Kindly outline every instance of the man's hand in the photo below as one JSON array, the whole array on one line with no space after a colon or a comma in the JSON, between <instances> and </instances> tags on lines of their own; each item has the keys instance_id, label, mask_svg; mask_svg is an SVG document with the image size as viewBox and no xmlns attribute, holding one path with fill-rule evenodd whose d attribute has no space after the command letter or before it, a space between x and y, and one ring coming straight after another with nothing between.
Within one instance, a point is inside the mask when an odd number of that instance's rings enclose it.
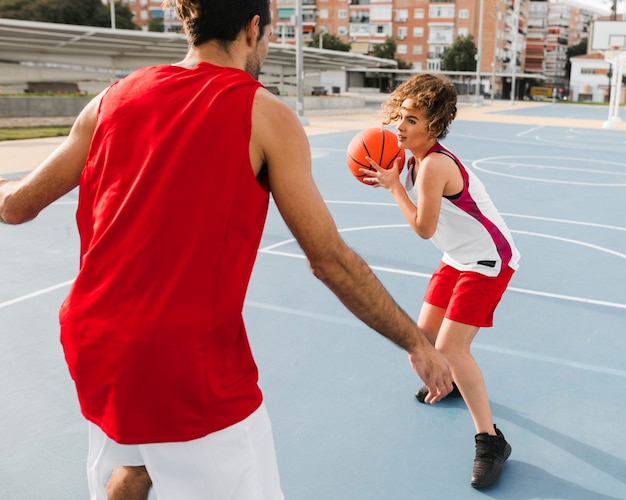
<instances>
[{"instance_id":1,"label":"man's hand","mask_svg":"<svg viewBox=\"0 0 626 500\"><path fill-rule=\"evenodd\" d=\"M429 393L424 401L430 404L435 403L447 395L452 389L452 375L447 361L443 355L438 352L435 348L429 344L409 353L409 360L413 369L422 380L429 390Z\"/></svg>"}]
</instances>

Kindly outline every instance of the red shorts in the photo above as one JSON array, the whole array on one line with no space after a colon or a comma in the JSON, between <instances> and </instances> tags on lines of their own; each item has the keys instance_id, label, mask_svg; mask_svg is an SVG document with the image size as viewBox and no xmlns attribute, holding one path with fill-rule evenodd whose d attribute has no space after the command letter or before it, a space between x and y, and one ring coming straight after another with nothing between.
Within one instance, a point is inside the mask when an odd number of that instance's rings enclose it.
<instances>
[{"instance_id":1,"label":"red shorts","mask_svg":"<svg viewBox=\"0 0 626 500\"><path fill-rule=\"evenodd\" d=\"M433 274L427 287L424 297L424 301L432 305L446 310L445 317L453 321L479 327L491 327L493 323L493 314L514 272L509 266L503 270L495 277L486 276L476 272L466 271L460 271L442 262Z\"/></svg>"}]
</instances>

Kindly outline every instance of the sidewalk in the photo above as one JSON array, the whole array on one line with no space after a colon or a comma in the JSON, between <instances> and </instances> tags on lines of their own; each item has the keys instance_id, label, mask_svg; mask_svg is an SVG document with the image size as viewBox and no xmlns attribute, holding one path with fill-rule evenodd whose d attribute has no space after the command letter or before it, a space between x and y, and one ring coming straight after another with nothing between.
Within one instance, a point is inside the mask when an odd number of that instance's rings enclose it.
<instances>
[{"instance_id":1,"label":"sidewalk","mask_svg":"<svg viewBox=\"0 0 626 500\"><path fill-rule=\"evenodd\" d=\"M602 129L605 120L596 120L548 117L538 112L536 116L511 114L504 114L508 111L541 108L550 103L517 101L513 105L508 101L485 101L479 108L464 102L458 105L457 121L468 121L520 124L532 126L549 126L575 128ZM382 120L379 107L370 106L362 109L350 109L340 112L305 111L305 117L309 124L304 127L308 135L326 134L349 130L358 130L363 128L381 126ZM30 171L43 161L63 140L62 136L53 138L35 139L16 141L0 141L0 174ZM36 126L40 119L20 118L22 126ZM626 123L620 122L613 130L626 130ZM56 120L71 124L73 119L64 118ZM5 119L0 119L0 127L4 126ZM54 121L54 117L45 120Z\"/></svg>"}]
</instances>

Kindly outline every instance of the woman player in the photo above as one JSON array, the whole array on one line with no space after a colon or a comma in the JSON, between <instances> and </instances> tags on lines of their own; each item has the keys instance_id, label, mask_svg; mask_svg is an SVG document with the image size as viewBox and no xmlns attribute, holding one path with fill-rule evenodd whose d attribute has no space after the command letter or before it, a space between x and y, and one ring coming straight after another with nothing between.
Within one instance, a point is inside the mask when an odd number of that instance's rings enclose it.
<instances>
[{"instance_id":1,"label":"woman player","mask_svg":"<svg viewBox=\"0 0 626 500\"><path fill-rule=\"evenodd\" d=\"M475 427L476 453L471 480L472 487L482 488L492 484L500 475L503 464L510 454L511 448L493 422L490 404L481 372L470 351L470 346L480 327L492 327L493 313L518 265L520 255L506 226L479 179L460 162L457 157L439 143L447 134L456 113L457 94L455 88L444 76L420 73L398 87L383 106L386 124L396 122L397 145L413 153L408 162L406 186L402 186L399 176L399 164L386 171L370 159L374 171L362 169L367 175L366 182L386 188L394 198L408 223L421 238L430 239L443 254L442 262L433 274L426 290L418 321L418 325L436 347L449 361L456 386L448 397L462 396L471 414ZM423 403L429 389L423 387L415 395Z\"/></svg>"}]
</instances>

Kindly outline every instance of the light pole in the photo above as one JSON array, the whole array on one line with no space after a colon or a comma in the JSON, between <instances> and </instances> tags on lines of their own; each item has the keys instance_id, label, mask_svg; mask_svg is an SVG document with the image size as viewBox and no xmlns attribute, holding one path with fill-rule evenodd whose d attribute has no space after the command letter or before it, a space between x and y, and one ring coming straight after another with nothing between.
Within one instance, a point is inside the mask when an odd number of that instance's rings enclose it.
<instances>
[{"instance_id":1,"label":"light pole","mask_svg":"<svg viewBox=\"0 0 626 500\"><path fill-rule=\"evenodd\" d=\"M499 40L500 28L500 22L501 16L499 3L495 5L496 15L489 13L494 20L494 24L495 28L494 33L494 48L492 65L491 85L490 98L493 103L495 96L495 91L496 71L498 59Z\"/></svg>"},{"instance_id":2,"label":"light pole","mask_svg":"<svg viewBox=\"0 0 626 500\"><path fill-rule=\"evenodd\" d=\"M111 29L115 30L116 29L115 10L115 4L114 0L110 0L110 9L111 25Z\"/></svg>"},{"instance_id":3,"label":"light pole","mask_svg":"<svg viewBox=\"0 0 626 500\"><path fill-rule=\"evenodd\" d=\"M302 33L302 0L297 0L296 5L296 81L297 91L296 112L300 120L303 125L308 125L308 121L304 116L304 91L303 87L304 81L303 46Z\"/></svg>"},{"instance_id":4,"label":"light pole","mask_svg":"<svg viewBox=\"0 0 626 500\"><path fill-rule=\"evenodd\" d=\"M323 49L323 37L328 31L327 29L322 27L319 32L319 49Z\"/></svg>"},{"instance_id":5,"label":"light pole","mask_svg":"<svg viewBox=\"0 0 626 500\"><path fill-rule=\"evenodd\" d=\"M511 105L515 104L516 96L515 97L516 87L517 55L517 47L519 31L519 16L520 0L514 0L513 29L512 58L512 66L511 89L511 98L510 103Z\"/></svg>"},{"instance_id":6,"label":"light pole","mask_svg":"<svg viewBox=\"0 0 626 500\"><path fill-rule=\"evenodd\" d=\"M482 44L483 18L484 12L484 0L480 0L479 9L478 41L478 45L476 57L476 102L474 103L474 107L481 107L481 101L480 103L481 96L480 92L481 86L480 74L481 66Z\"/></svg>"}]
</instances>

